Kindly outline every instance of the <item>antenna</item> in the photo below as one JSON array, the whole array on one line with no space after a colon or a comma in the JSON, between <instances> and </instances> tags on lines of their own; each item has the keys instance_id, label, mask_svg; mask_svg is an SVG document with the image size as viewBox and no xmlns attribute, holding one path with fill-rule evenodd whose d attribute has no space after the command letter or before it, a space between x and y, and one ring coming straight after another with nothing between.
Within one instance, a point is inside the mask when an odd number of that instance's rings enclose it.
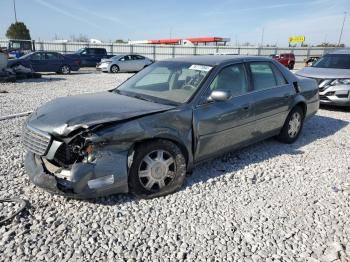
<instances>
[{"instance_id":1,"label":"antenna","mask_svg":"<svg viewBox=\"0 0 350 262\"><path fill-rule=\"evenodd\" d=\"M344 16L341 29L339 38L338 43L338 47L340 44L341 40L344 26L347 14L347 12L344 12Z\"/></svg>"},{"instance_id":2,"label":"antenna","mask_svg":"<svg viewBox=\"0 0 350 262\"><path fill-rule=\"evenodd\" d=\"M16 23L17 23L17 19L16 10L15 0L13 0L14 11L15 19Z\"/></svg>"}]
</instances>

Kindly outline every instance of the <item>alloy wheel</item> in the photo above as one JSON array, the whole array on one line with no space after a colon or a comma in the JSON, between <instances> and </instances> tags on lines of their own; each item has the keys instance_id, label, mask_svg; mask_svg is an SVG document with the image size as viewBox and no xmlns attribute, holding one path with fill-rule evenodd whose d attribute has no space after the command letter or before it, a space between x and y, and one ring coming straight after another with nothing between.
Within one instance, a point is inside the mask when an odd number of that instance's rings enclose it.
<instances>
[{"instance_id":1,"label":"alloy wheel","mask_svg":"<svg viewBox=\"0 0 350 262\"><path fill-rule=\"evenodd\" d=\"M66 66L62 66L61 72L64 74L69 74L70 70L70 68L69 67L65 65Z\"/></svg>"},{"instance_id":2,"label":"alloy wheel","mask_svg":"<svg viewBox=\"0 0 350 262\"><path fill-rule=\"evenodd\" d=\"M175 160L169 152L162 150L156 150L146 155L141 162L138 171L139 180L142 186L146 189L150 191L156 191L161 189L168 185L175 177Z\"/></svg>"},{"instance_id":3,"label":"alloy wheel","mask_svg":"<svg viewBox=\"0 0 350 262\"><path fill-rule=\"evenodd\" d=\"M299 112L294 112L291 118L290 119L288 126L288 135L292 138L294 138L299 133L301 125L301 116Z\"/></svg>"}]
</instances>

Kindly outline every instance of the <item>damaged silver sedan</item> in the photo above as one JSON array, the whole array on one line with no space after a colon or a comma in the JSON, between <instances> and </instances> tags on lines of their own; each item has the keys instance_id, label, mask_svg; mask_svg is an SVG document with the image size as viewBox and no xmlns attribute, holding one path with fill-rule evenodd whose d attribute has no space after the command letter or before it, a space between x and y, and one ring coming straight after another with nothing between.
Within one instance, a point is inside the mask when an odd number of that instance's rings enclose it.
<instances>
[{"instance_id":1,"label":"damaged silver sedan","mask_svg":"<svg viewBox=\"0 0 350 262\"><path fill-rule=\"evenodd\" d=\"M115 89L107 92L88 94L55 99L36 110L27 120L23 137L23 143L28 150L25 162L26 171L34 184L51 192L72 197L89 198L111 194L131 192L142 199L165 195L173 192L180 188L186 176L195 165L224 153L273 136L286 143L292 143L297 139L302 129L303 122L315 113L319 106L318 87L314 80L296 77L280 64L268 58L231 56L195 56L197 57L176 58L156 63L138 73Z\"/></svg>"}]
</instances>

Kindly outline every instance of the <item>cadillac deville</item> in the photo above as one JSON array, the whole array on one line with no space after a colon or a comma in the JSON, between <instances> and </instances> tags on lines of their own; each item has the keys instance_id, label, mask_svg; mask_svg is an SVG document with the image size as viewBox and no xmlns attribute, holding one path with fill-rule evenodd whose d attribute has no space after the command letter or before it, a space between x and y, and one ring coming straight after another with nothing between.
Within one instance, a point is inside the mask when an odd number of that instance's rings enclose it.
<instances>
[{"instance_id":1,"label":"cadillac deville","mask_svg":"<svg viewBox=\"0 0 350 262\"><path fill-rule=\"evenodd\" d=\"M296 76L278 62L268 58L224 55L226 56L197 56L176 58L155 63L136 74L113 90L92 94L86 94L55 99L39 108L28 117L24 128L23 143L28 150L25 161L25 167L30 179L34 184L51 192L77 198L91 198L110 194L130 192L141 198L150 198L169 194L180 188L186 177L197 164L225 153L274 136L284 143L292 143L299 137L304 122L317 112L319 105L318 87L315 80Z\"/></svg>"}]
</instances>

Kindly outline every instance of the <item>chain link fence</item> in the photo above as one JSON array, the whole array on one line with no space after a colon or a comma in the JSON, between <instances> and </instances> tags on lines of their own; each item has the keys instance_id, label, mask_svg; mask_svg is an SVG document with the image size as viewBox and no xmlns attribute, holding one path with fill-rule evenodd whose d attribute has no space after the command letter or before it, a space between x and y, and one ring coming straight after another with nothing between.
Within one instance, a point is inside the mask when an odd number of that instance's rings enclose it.
<instances>
[{"instance_id":1,"label":"chain link fence","mask_svg":"<svg viewBox=\"0 0 350 262\"><path fill-rule=\"evenodd\" d=\"M283 53L294 53L296 60L296 67L298 68L302 67L305 59L311 56L321 56L335 48L307 47L289 47L285 48L275 47L258 47L236 46L192 46L170 45L134 45L124 44L108 43L96 44L80 42L76 42L58 43L54 41L35 41L35 49L39 51L54 51L62 53L71 53L75 52L81 48L88 47L94 47L105 48L110 55L120 54L135 53L146 56L154 60L161 60L173 57L195 55L222 54L247 55L267 56L272 55L277 55ZM0 47L7 47L9 41L5 40L0 40Z\"/></svg>"}]
</instances>

